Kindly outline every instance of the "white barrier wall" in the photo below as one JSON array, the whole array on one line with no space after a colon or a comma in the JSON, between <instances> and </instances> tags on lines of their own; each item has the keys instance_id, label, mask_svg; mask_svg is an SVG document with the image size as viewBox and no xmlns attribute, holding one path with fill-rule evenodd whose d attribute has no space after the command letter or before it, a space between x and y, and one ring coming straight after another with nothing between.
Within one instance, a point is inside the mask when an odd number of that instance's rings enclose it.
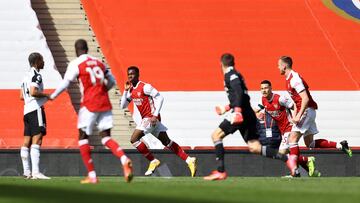
<instances>
[{"instance_id":1,"label":"white barrier wall","mask_svg":"<svg viewBox=\"0 0 360 203\"><path fill-rule=\"evenodd\" d=\"M163 123L169 128L168 133L170 137L183 146L213 146L211 139L211 134L224 118L217 115L214 110L215 105L220 104L227 104L228 102L225 92L219 92L161 92L165 99L161 114ZM334 141L340 141L344 139L348 139L350 146L360 146L360 137L358 134L360 131L360 111L359 107L360 101L360 91L312 91L312 95L319 106L317 113L317 123L320 133L314 138L324 138ZM244 146L246 145L238 132L233 135L229 135L224 141L224 146ZM260 92L250 91L252 105L255 105L261 97ZM159 148L155 141L152 140L152 146ZM275 91L276 93L287 94L286 92L279 92ZM303 141L299 143L304 146Z\"/></svg>"}]
</instances>

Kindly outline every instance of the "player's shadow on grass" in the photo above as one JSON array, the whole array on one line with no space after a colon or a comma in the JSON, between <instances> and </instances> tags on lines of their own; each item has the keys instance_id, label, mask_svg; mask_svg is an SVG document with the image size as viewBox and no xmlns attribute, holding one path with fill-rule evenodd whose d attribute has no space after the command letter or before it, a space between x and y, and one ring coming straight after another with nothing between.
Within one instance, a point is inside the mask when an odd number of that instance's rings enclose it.
<instances>
[{"instance_id":1,"label":"player's shadow on grass","mask_svg":"<svg viewBox=\"0 0 360 203\"><path fill-rule=\"evenodd\" d=\"M69 203L74 202L78 203L82 202L87 203L97 202L95 203L108 202L113 202L126 203L130 202L139 203L143 202L150 203L160 203L164 202L169 203L199 202L208 203L209 201L192 200L188 198L169 197L159 196L139 195L141 191L136 192L136 194L127 194L121 192L123 185L119 185L118 193L104 192L103 190L100 192L95 191L93 185L83 185L84 188L89 187L89 191L78 190L74 188L69 187L68 189L51 187L42 186L36 185L16 185L2 184L0 187L0 202L4 202L4 198L13 202L55 203ZM124 187L131 187L131 185L127 185ZM165 193L167 191L162 191Z\"/></svg>"}]
</instances>

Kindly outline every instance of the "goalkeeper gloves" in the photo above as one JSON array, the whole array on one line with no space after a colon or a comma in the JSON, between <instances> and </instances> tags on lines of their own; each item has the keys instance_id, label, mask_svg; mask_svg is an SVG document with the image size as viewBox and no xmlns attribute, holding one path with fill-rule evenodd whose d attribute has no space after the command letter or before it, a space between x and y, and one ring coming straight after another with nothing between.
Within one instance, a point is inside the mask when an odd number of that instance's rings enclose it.
<instances>
[{"instance_id":1,"label":"goalkeeper gloves","mask_svg":"<svg viewBox=\"0 0 360 203\"><path fill-rule=\"evenodd\" d=\"M242 111L240 107L235 107L234 110L233 114L232 112L231 121L230 119L231 124L241 124L243 121L243 117L241 111Z\"/></svg>"}]
</instances>

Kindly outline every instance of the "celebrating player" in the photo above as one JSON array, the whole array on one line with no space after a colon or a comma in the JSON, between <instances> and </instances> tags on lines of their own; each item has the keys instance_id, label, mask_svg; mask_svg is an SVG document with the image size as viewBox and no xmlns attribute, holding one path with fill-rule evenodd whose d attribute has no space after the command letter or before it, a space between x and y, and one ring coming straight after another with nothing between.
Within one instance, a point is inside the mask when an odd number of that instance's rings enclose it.
<instances>
[{"instance_id":1,"label":"celebrating player","mask_svg":"<svg viewBox=\"0 0 360 203\"><path fill-rule=\"evenodd\" d=\"M299 151L298 142L301 136L303 136L304 141L307 147L314 148L337 148L352 157L352 152L348 145L347 141L345 140L339 143L331 141L324 139L320 139L314 140L313 136L318 133L318 131L315 120L316 116L316 109L318 108L317 104L313 99L310 93L308 85L299 74L292 69L293 62L291 57L287 56L282 56L278 61L278 67L280 74L285 76L286 80L286 89L295 103L295 111L292 120L293 126L292 131L297 132L289 136L290 155L299 156Z\"/></svg>"},{"instance_id":2,"label":"celebrating player","mask_svg":"<svg viewBox=\"0 0 360 203\"><path fill-rule=\"evenodd\" d=\"M159 139L162 143L165 146L187 163L192 177L196 174L196 158L188 156L178 144L170 139L167 134L167 128L161 123L160 112L164 99L156 89L149 84L139 80L139 68L135 66L130 66L127 70L128 80L125 84L125 88L120 103L120 108L125 109L132 100L134 102L134 106L140 113L142 119L137 126L131 137L130 141L135 148L147 158L150 162L148 169L144 175L151 175L160 164L159 160L154 158L153 154L149 150L145 144L140 140L144 135L150 133Z\"/></svg>"},{"instance_id":3,"label":"celebrating player","mask_svg":"<svg viewBox=\"0 0 360 203\"><path fill-rule=\"evenodd\" d=\"M80 152L84 163L88 172L88 176L80 182L83 184L93 184L98 183L98 179L94 167L93 161L91 157L91 153L88 136L92 134L92 130L95 122L102 138L102 144L109 148L115 156L119 158L123 167L124 177L127 182L131 181L133 177L131 160L126 156L123 150L119 147L118 143L111 138L111 128L113 127L112 108L109 98L108 92L115 84L115 80L111 73L100 60L87 54L88 50L87 41L80 39L75 42L75 47L77 58L70 62L67 68L64 78L58 87L50 97L51 99L55 98L69 86L70 82L78 79L82 90L81 106L78 115L79 142Z\"/></svg>"},{"instance_id":4,"label":"celebrating player","mask_svg":"<svg viewBox=\"0 0 360 203\"><path fill-rule=\"evenodd\" d=\"M291 99L272 92L272 86L270 81L265 80L261 82L261 89L262 97L257 109L257 111L264 109L266 113L265 115L269 114L276 122L282 135L282 141L279 147L279 152L283 154L287 153L289 147L288 143L289 135L297 132L292 132L292 124L289 120L290 116L287 110L294 109L294 104ZM297 160L300 165L307 171L310 177L316 177L320 176L320 172L315 169L315 157L307 157L299 155ZM271 125L270 128L266 129L267 135L271 136ZM291 174L295 176L300 176L300 173L297 171L295 171Z\"/></svg>"}]
</instances>

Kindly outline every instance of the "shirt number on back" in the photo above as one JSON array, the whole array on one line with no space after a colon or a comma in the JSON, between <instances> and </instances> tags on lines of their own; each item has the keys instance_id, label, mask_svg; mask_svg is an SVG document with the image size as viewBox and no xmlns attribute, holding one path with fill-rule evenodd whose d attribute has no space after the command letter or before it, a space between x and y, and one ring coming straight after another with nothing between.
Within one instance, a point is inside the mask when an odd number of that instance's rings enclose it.
<instances>
[{"instance_id":1,"label":"shirt number on back","mask_svg":"<svg viewBox=\"0 0 360 203\"><path fill-rule=\"evenodd\" d=\"M86 72L88 72L90 76L91 83L94 85L96 85L96 80L98 79L100 80L100 84L103 84L104 78L104 74L100 67L96 66L92 68L88 67L86 68Z\"/></svg>"}]
</instances>

